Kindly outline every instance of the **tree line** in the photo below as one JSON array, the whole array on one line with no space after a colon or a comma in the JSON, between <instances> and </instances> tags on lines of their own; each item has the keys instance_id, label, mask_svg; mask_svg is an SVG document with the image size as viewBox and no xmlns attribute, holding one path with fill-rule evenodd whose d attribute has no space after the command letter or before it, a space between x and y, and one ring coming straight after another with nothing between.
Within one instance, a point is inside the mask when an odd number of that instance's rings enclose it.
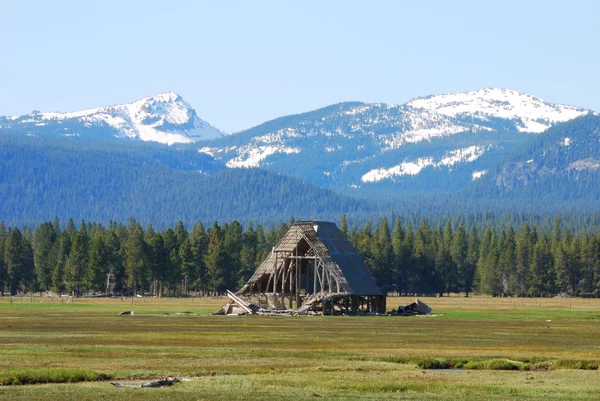
<instances>
[{"instance_id":1,"label":"tree line","mask_svg":"<svg viewBox=\"0 0 600 401\"><path fill-rule=\"evenodd\" d=\"M111 222L107 225L82 221L77 229L72 219L63 227L57 219L37 225L34 229L7 228L0 221L0 293L51 292L76 295L93 293L129 295L180 296L216 294L241 288L295 220L266 228L248 223L245 228L237 221L221 225L216 222L207 229L200 220L189 231L182 222L162 231L155 230L152 225L144 227L133 218L127 224ZM340 228L364 259L378 285L386 292L407 295L417 294L480 293L498 296L552 296L559 294L596 297L600 295L600 234L575 233L563 227L557 218L551 231L541 232L525 223L516 231L512 226L500 229L488 225L482 232L461 220L453 224L450 219L433 227L425 218L416 227L410 220L406 225L399 215L390 226L386 217L375 223L369 221L362 227L350 228L346 216L342 215Z\"/></svg>"}]
</instances>

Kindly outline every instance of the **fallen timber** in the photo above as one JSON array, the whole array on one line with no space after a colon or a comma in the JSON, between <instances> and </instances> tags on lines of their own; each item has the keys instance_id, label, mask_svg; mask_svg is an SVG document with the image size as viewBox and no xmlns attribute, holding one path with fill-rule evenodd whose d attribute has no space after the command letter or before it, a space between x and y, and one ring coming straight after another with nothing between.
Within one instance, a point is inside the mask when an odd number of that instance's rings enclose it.
<instances>
[{"instance_id":1,"label":"fallen timber","mask_svg":"<svg viewBox=\"0 0 600 401\"><path fill-rule=\"evenodd\" d=\"M300 307L296 309L286 308L279 305L273 306L273 302L267 302L264 307L251 302L252 301L228 291L229 303L213 315L244 315L291 316L314 315L330 315L389 316L430 315L432 310L427 304L418 299L411 303L393 310L389 313L383 313L363 311L352 313L345 301L346 294L331 294L317 295L306 297L304 301ZM264 299L269 299L270 294L260 294Z\"/></svg>"},{"instance_id":2,"label":"fallen timber","mask_svg":"<svg viewBox=\"0 0 600 401\"><path fill-rule=\"evenodd\" d=\"M157 388L171 386L175 383L182 381L177 378L168 377L168 378L155 381L146 383L139 385L127 385L116 382L110 382L110 384L118 388Z\"/></svg>"}]
</instances>

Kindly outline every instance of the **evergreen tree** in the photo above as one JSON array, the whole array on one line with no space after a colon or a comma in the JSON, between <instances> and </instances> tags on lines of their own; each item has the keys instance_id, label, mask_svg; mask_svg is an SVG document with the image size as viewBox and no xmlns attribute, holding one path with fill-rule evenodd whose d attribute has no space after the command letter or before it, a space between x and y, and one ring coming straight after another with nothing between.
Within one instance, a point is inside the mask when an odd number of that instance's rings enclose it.
<instances>
[{"instance_id":1,"label":"evergreen tree","mask_svg":"<svg viewBox=\"0 0 600 401\"><path fill-rule=\"evenodd\" d=\"M91 239L89 243L89 256L88 267L85 280L93 290L98 290L107 293L109 292L107 281L109 261L109 253L108 253L105 239L106 235L106 231L96 231Z\"/></svg>"},{"instance_id":2,"label":"evergreen tree","mask_svg":"<svg viewBox=\"0 0 600 401\"><path fill-rule=\"evenodd\" d=\"M168 262L164 267L163 271L164 277L164 282L169 287L171 296L176 294L177 283L180 282L180 278L181 271L178 267L180 264L178 249L179 249L174 230L170 228L163 233L164 248L168 258Z\"/></svg>"},{"instance_id":3,"label":"evergreen tree","mask_svg":"<svg viewBox=\"0 0 600 401\"><path fill-rule=\"evenodd\" d=\"M6 267L7 281L9 282L11 295L15 295L19 289L24 292L27 290L27 285L30 279L34 278L33 252L28 242L23 237L21 232L16 228L9 230L4 242L4 263Z\"/></svg>"},{"instance_id":4,"label":"evergreen tree","mask_svg":"<svg viewBox=\"0 0 600 401\"><path fill-rule=\"evenodd\" d=\"M450 248L450 253L453 262L456 267L457 275L456 282L465 292L467 296L470 289L466 289L467 285L466 284L469 280L470 270L471 270L468 264L468 258L469 244L463 220L461 221L458 228L454 234Z\"/></svg>"},{"instance_id":5,"label":"evergreen tree","mask_svg":"<svg viewBox=\"0 0 600 401\"><path fill-rule=\"evenodd\" d=\"M146 244L144 240L144 234L140 225L136 221L132 219L128 228L128 238L125 247L127 285L135 297L142 287L144 279L145 271L147 264L147 251Z\"/></svg>"},{"instance_id":6,"label":"evergreen tree","mask_svg":"<svg viewBox=\"0 0 600 401\"><path fill-rule=\"evenodd\" d=\"M238 282L238 287L242 287L247 282L254 272L256 267L255 262L257 258L258 247L257 234L254 230L251 221L243 235L243 243L240 255L240 266Z\"/></svg>"},{"instance_id":7,"label":"evergreen tree","mask_svg":"<svg viewBox=\"0 0 600 401\"><path fill-rule=\"evenodd\" d=\"M472 227L469 238L468 242L467 255L467 259L465 265L461 274L461 280L463 284L466 298L468 297L470 292L473 290L474 285L477 262L479 258L479 253L480 243L478 233L476 228Z\"/></svg>"},{"instance_id":8,"label":"evergreen tree","mask_svg":"<svg viewBox=\"0 0 600 401\"><path fill-rule=\"evenodd\" d=\"M4 233L0 233L0 296L4 296L5 286L7 279L6 264L5 266L4 259L5 237Z\"/></svg>"},{"instance_id":9,"label":"evergreen tree","mask_svg":"<svg viewBox=\"0 0 600 401\"><path fill-rule=\"evenodd\" d=\"M529 289L529 293L534 296L544 296L553 293L553 285L555 278L553 274L553 262L551 244L545 236L542 236L540 240L535 244L530 270L529 279L530 286Z\"/></svg>"},{"instance_id":10,"label":"evergreen tree","mask_svg":"<svg viewBox=\"0 0 600 401\"><path fill-rule=\"evenodd\" d=\"M234 288L238 281L237 274L241 265L241 252L243 245L243 229L240 223L234 220L231 224L223 226L223 250L226 257L224 271L225 284L227 288Z\"/></svg>"},{"instance_id":11,"label":"evergreen tree","mask_svg":"<svg viewBox=\"0 0 600 401\"><path fill-rule=\"evenodd\" d=\"M182 286L182 290L184 294L188 294L189 290L188 288L190 283L193 283L196 278L195 275L196 272L194 256L191 245L191 242L188 237L182 244L179 250L179 259L181 263L181 273L183 280Z\"/></svg>"},{"instance_id":12,"label":"evergreen tree","mask_svg":"<svg viewBox=\"0 0 600 401\"><path fill-rule=\"evenodd\" d=\"M162 234L159 233L152 236L150 240L148 252L149 253L148 264L148 269L150 276L150 281L152 285L150 291L153 296L162 297L162 285L161 283L167 279L167 274L173 270L169 267L170 263L169 254L166 249L164 240Z\"/></svg>"},{"instance_id":13,"label":"evergreen tree","mask_svg":"<svg viewBox=\"0 0 600 401\"><path fill-rule=\"evenodd\" d=\"M71 240L69 234L65 231L63 231L58 239L59 247L56 259L56 265L53 270L52 277L53 289L60 294L64 293L67 289L67 266L69 255L71 248Z\"/></svg>"},{"instance_id":14,"label":"evergreen tree","mask_svg":"<svg viewBox=\"0 0 600 401\"><path fill-rule=\"evenodd\" d=\"M62 233L61 232L60 226L59 219L56 215L55 217L52 224L53 224L53 229L57 236L58 236Z\"/></svg>"},{"instance_id":15,"label":"evergreen tree","mask_svg":"<svg viewBox=\"0 0 600 401\"><path fill-rule=\"evenodd\" d=\"M349 235L348 234L348 231L347 218L345 213L343 213L341 217L340 230L344 235L345 236Z\"/></svg>"},{"instance_id":16,"label":"evergreen tree","mask_svg":"<svg viewBox=\"0 0 600 401\"><path fill-rule=\"evenodd\" d=\"M380 224L375 233L375 240L372 244L373 265L374 269L373 271L376 282L385 294L393 289L393 273L392 269L394 261L394 257L389 226L386 218L383 218L380 222Z\"/></svg>"},{"instance_id":17,"label":"evergreen tree","mask_svg":"<svg viewBox=\"0 0 600 401\"><path fill-rule=\"evenodd\" d=\"M402 226L402 220L400 216L397 216L392 234L391 243L392 243L393 259L392 271L394 286L398 295L406 291L408 279L408 274L405 257L407 253L404 247L404 242L406 235Z\"/></svg>"},{"instance_id":18,"label":"evergreen tree","mask_svg":"<svg viewBox=\"0 0 600 401\"><path fill-rule=\"evenodd\" d=\"M68 276L67 283L67 289L73 293L73 295L79 296L83 290L87 289L87 283L85 279L87 278L88 248L88 239L85 225L82 225L78 231L73 236L73 240L66 268L66 271Z\"/></svg>"},{"instance_id":19,"label":"evergreen tree","mask_svg":"<svg viewBox=\"0 0 600 401\"><path fill-rule=\"evenodd\" d=\"M193 253L195 274L196 279L194 283L197 291L205 292L207 289L206 266L204 261L204 257L207 251L209 239L204 229L203 223L200 220L193 228L190 238L192 253Z\"/></svg>"},{"instance_id":20,"label":"evergreen tree","mask_svg":"<svg viewBox=\"0 0 600 401\"><path fill-rule=\"evenodd\" d=\"M222 293L226 289L225 266L226 262L220 234L220 228L215 221L215 223L209 234L209 244L205 260L207 271L209 290L218 293Z\"/></svg>"},{"instance_id":21,"label":"evergreen tree","mask_svg":"<svg viewBox=\"0 0 600 401\"><path fill-rule=\"evenodd\" d=\"M72 239L74 235L76 231L76 230L74 222L72 218L70 218L67 223L64 231L65 231Z\"/></svg>"},{"instance_id":22,"label":"evergreen tree","mask_svg":"<svg viewBox=\"0 0 600 401\"><path fill-rule=\"evenodd\" d=\"M516 239L515 256L515 272L512 283L512 287L516 295L522 295L526 294L529 286L529 284L527 280L529 268L533 252L533 245L531 237L531 231L528 224L525 224L523 228L520 231Z\"/></svg>"}]
</instances>

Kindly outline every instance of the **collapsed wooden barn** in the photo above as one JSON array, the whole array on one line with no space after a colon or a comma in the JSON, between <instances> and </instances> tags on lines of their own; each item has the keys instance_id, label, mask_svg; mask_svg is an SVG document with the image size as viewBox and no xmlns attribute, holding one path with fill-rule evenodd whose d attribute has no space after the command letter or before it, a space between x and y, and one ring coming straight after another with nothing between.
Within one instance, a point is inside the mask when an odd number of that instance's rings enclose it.
<instances>
[{"instance_id":1,"label":"collapsed wooden barn","mask_svg":"<svg viewBox=\"0 0 600 401\"><path fill-rule=\"evenodd\" d=\"M330 314L386 313L386 298L371 277L370 271L352 245L334 223L317 221L301 221L293 224L281 240L273 249L246 284L231 298L231 305L237 305L251 314L261 310L275 313L282 310L300 313L314 311Z\"/></svg>"}]
</instances>

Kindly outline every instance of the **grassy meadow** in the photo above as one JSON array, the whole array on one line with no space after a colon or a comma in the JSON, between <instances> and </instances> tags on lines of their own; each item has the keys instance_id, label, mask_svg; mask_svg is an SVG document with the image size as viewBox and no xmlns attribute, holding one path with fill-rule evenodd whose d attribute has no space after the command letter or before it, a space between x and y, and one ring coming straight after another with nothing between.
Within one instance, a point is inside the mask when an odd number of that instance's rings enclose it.
<instances>
[{"instance_id":1,"label":"grassy meadow","mask_svg":"<svg viewBox=\"0 0 600 401\"><path fill-rule=\"evenodd\" d=\"M226 303L225 299L77 299L72 302L35 298L0 298L0 387L0 399L23 400L173 399L178 400L273 400L282 399L381 400L394 399L427 400L596 400L600 391L600 299L497 299L485 297L423 298L433 309L434 317L325 317L209 316ZM166 376L186 377L193 380L162 389L118 389L108 382L136 383ZM388 298L388 310L409 303L408 298ZM135 311L133 316L119 316L119 311Z\"/></svg>"}]
</instances>

